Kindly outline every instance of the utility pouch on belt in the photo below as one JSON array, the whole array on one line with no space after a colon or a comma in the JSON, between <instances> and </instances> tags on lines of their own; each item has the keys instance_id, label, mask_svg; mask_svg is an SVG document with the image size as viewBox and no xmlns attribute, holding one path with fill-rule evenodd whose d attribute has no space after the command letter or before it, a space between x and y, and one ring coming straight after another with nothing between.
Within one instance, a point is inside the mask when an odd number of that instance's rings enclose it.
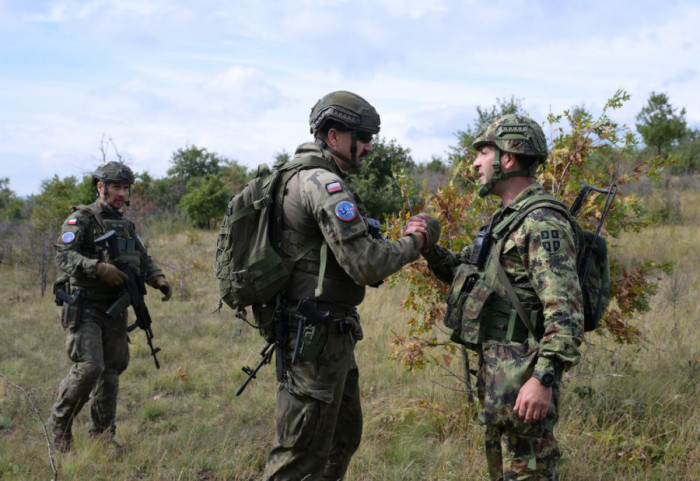
<instances>
[{"instance_id":1,"label":"utility pouch on belt","mask_svg":"<svg viewBox=\"0 0 700 481\"><path fill-rule=\"evenodd\" d=\"M65 303L63 309L61 320L62 326L65 329L75 330L80 323L82 315L82 302L76 302L75 304L71 304Z\"/></svg>"},{"instance_id":2,"label":"utility pouch on belt","mask_svg":"<svg viewBox=\"0 0 700 481\"><path fill-rule=\"evenodd\" d=\"M301 343L299 347L299 357L302 361L309 362L315 362L323 350L326 344L328 336L328 328L325 322L313 325L306 325L302 332L301 339Z\"/></svg>"}]
</instances>

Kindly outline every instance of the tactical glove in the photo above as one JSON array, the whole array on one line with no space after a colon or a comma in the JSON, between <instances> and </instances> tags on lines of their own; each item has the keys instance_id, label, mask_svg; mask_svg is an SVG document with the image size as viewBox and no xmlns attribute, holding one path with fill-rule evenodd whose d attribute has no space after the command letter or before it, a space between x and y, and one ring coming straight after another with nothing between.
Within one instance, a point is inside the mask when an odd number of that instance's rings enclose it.
<instances>
[{"instance_id":1,"label":"tactical glove","mask_svg":"<svg viewBox=\"0 0 700 481\"><path fill-rule=\"evenodd\" d=\"M98 263L96 272L98 277L104 282L110 286L115 287L123 285L128 278L128 276L114 265L105 263Z\"/></svg>"},{"instance_id":2,"label":"tactical glove","mask_svg":"<svg viewBox=\"0 0 700 481\"><path fill-rule=\"evenodd\" d=\"M425 235L426 241L424 245L421 250L426 251L433 245L439 241L441 233L441 227L440 223L437 218L426 214L420 214L426 222Z\"/></svg>"},{"instance_id":3,"label":"tactical glove","mask_svg":"<svg viewBox=\"0 0 700 481\"><path fill-rule=\"evenodd\" d=\"M166 301L170 299L172 295L173 289L164 276L157 276L154 280L155 287L160 290L163 294L162 301Z\"/></svg>"}]
</instances>

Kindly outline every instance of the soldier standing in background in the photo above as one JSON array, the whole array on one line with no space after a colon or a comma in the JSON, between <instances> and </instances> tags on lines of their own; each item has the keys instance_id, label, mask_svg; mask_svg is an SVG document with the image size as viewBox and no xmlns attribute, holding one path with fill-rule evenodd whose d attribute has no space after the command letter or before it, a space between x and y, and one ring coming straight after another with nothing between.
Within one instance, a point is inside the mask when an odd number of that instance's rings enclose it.
<instances>
[{"instance_id":1,"label":"soldier standing in background","mask_svg":"<svg viewBox=\"0 0 700 481\"><path fill-rule=\"evenodd\" d=\"M458 254L436 245L422 251L432 272L441 280L451 284L445 324L454 329L452 339L479 353L478 394L482 407L480 420L484 425L488 468L491 480L556 480L560 452L552 430L559 413L559 387L563 372L579 362L579 347L583 336L583 314L582 295L576 268L577 247L581 241L576 229L561 212L544 206L519 216L527 207L535 205L534 197L544 194L543 189L534 179L537 168L547 160L546 139L540 126L529 118L519 115L506 115L481 128L472 146L478 151L473 165L481 175L480 196L491 194L502 199L499 208L471 245ZM406 233L421 228L418 221L407 227ZM419 214L428 224L436 220L424 214ZM522 309L518 312L514 297Z\"/></svg>"},{"instance_id":2,"label":"soldier standing in background","mask_svg":"<svg viewBox=\"0 0 700 481\"><path fill-rule=\"evenodd\" d=\"M123 216L122 209L127 202L134 177L132 171L120 162L111 161L101 164L93 174L93 182L99 197L93 204L74 207L63 225L62 232L55 245L56 252L55 265L65 273L53 289L62 288L70 294L80 288L80 300L73 305L64 305L62 322L68 333L66 344L67 354L74 364L60 384L58 398L51 411L49 425L56 448L66 453L72 446L72 423L86 402L90 401L90 420L89 433L94 436L105 435L112 443L116 428L115 421L120 374L126 369L129 361L126 308L110 315L106 311L123 292L122 287L127 276L114 265L116 261L128 263L136 273L144 273L147 284L163 292L163 302L171 298L172 290L163 273L153 262L130 220ZM106 253L93 241L110 230L115 230L120 252L120 259L109 259Z\"/></svg>"},{"instance_id":3,"label":"soldier standing in background","mask_svg":"<svg viewBox=\"0 0 700 481\"><path fill-rule=\"evenodd\" d=\"M365 286L375 284L420 256L419 248L429 246L439 238L439 230L426 233L422 223L409 234L390 242L371 236L362 201L345 182L346 172L352 168L359 168L372 148L372 137L380 131L380 118L373 106L355 93L336 91L326 95L315 104L310 114L310 129L316 141L300 145L291 161L308 165L286 181L282 205L281 248L284 257L291 258L306 246L317 244L295 264L290 283L284 294L289 311L289 336L286 352L286 375L278 390L276 404L276 436L265 467L264 479L269 481L292 480L341 480L345 475L351 458L361 442L362 422L358 368L355 361L354 348L362 333L356 308L364 298ZM311 320L293 311L299 300L309 298L317 310L329 315L321 325L312 326ZM295 333L304 326L302 345L298 350ZM301 353L294 358L295 350Z\"/></svg>"}]
</instances>

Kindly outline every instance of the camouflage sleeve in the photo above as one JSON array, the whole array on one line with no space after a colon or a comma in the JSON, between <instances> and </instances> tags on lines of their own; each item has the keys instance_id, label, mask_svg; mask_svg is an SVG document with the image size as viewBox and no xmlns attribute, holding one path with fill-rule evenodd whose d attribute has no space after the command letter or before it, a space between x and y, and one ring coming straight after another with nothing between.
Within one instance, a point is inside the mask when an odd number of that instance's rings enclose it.
<instances>
[{"instance_id":1,"label":"camouflage sleeve","mask_svg":"<svg viewBox=\"0 0 700 481\"><path fill-rule=\"evenodd\" d=\"M366 221L359 212L353 193L336 174L322 169L313 169L300 172L300 189L302 202L305 208L315 219L327 243L339 263L357 285L369 285L384 279L399 270L406 264L420 257L419 242L415 235L405 236L390 242L386 242L372 238L369 233Z\"/></svg>"},{"instance_id":2,"label":"camouflage sleeve","mask_svg":"<svg viewBox=\"0 0 700 481\"><path fill-rule=\"evenodd\" d=\"M74 277L81 277L96 278L96 267L99 259L88 257L82 253L89 252L85 245L86 239L91 238L92 222L86 214L79 210L75 210L64 222L62 227L62 231L54 246L55 253L54 264L61 270Z\"/></svg>"},{"instance_id":3,"label":"camouflage sleeve","mask_svg":"<svg viewBox=\"0 0 700 481\"><path fill-rule=\"evenodd\" d=\"M527 217L519 229L510 237L509 242L514 239L531 285L534 289L543 307L544 323L544 331L540 344L540 352L535 370L553 372L560 372L568 369L579 362L580 358L579 346L583 337L583 312L582 295L577 273L575 235L569 223L560 213L544 208L535 211ZM506 241L504 252L510 247Z\"/></svg>"},{"instance_id":4,"label":"camouflage sleeve","mask_svg":"<svg viewBox=\"0 0 700 481\"><path fill-rule=\"evenodd\" d=\"M471 250L471 246L467 246L461 253L453 252L439 245L432 245L426 252L422 253L428 264L429 270L440 280L448 284L452 283L455 271L459 264L465 263L469 257Z\"/></svg>"},{"instance_id":5,"label":"camouflage sleeve","mask_svg":"<svg viewBox=\"0 0 700 481\"><path fill-rule=\"evenodd\" d=\"M135 225L130 220L129 222L132 236L136 239L136 244L137 248L140 252L140 271L146 275L146 282L153 287L155 287L154 283L154 279L159 276L164 276L164 273L156 265L152 259L148 254L147 248L136 231Z\"/></svg>"}]
</instances>

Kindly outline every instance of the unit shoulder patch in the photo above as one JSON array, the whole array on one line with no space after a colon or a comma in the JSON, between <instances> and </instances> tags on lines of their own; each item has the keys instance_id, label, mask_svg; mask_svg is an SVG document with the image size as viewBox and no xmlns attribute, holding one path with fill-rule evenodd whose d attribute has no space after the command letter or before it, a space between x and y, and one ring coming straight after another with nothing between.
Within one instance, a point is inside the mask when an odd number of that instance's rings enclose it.
<instances>
[{"instance_id":1,"label":"unit shoulder patch","mask_svg":"<svg viewBox=\"0 0 700 481\"><path fill-rule=\"evenodd\" d=\"M335 209L335 213L338 218L343 221L348 222L354 220L357 216L357 209L354 204L348 201L341 201L336 205Z\"/></svg>"},{"instance_id":2,"label":"unit shoulder patch","mask_svg":"<svg viewBox=\"0 0 700 481\"><path fill-rule=\"evenodd\" d=\"M72 232L65 232L61 237L61 241L65 244L67 244L72 243L75 239L75 234Z\"/></svg>"},{"instance_id":3,"label":"unit shoulder patch","mask_svg":"<svg viewBox=\"0 0 700 481\"><path fill-rule=\"evenodd\" d=\"M547 252L552 253L557 253L561 246L559 231L555 230L543 230L540 235L542 246Z\"/></svg>"}]
</instances>

